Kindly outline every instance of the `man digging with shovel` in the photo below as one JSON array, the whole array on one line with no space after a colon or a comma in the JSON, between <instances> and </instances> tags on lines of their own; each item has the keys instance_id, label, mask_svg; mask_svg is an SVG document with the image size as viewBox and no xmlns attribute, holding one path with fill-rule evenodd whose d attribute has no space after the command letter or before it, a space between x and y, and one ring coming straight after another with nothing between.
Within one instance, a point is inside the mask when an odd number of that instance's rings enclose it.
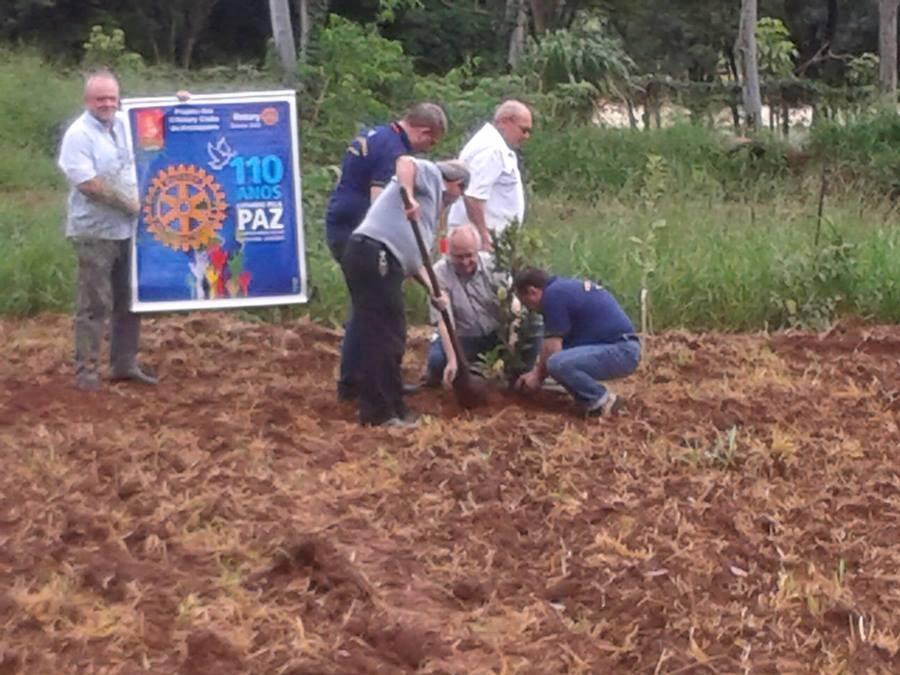
<instances>
[{"instance_id":1,"label":"man digging with shovel","mask_svg":"<svg viewBox=\"0 0 900 675\"><path fill-rule=\"evenodd\" d=\"M468 183L469 171L458 161L432 162L407 156L398 159L396 175L371 206L363 221L348 240L341 264L350 293L353 313L360 333L363 366L359 400L359 419L362 424L407 427L416 426L417 420L409 412L403 400L401 364L405 349L406 327L402 283L407 278L417 278L434 298L433 285L425 271L430 265L427 254L433 245L440 215L444 207L460 196ZM451 339L452 329L442 326L449 354L452 350ZM417 221L422 240L418 242L414 231L407 222L407 218ZM446 297L437 303L440 310L446 311ZM404 206L403 190L410 196L408 206Z\"/></svg>"}]
</instances>

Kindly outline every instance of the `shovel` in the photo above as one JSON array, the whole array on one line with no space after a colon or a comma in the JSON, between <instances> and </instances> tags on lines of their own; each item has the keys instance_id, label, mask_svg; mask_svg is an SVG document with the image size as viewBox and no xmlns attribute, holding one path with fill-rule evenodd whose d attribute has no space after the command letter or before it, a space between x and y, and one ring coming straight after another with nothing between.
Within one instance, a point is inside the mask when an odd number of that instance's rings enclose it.
<instances>
[{"instance_id":1,"label":"shovel","mask_svg":"<svg viewBox=\"0 0 900 675\"><path fill-rule=\"evenodd\" d=\"M487 399L485 384L472 376L464 353L447 309L441 309L440 313L448 334L457 361L457 373L451 385L456 399L460 406L466 409L474 408L485 403ZM425 269L430 281L434 300L439 292L439 285L430 260L430 254L425 245L418 223L414 217L408 217ZM411 207L411 202L406 189L401 186L400 190L404 206L408 211Z\"/></svg>"}]
</instances>

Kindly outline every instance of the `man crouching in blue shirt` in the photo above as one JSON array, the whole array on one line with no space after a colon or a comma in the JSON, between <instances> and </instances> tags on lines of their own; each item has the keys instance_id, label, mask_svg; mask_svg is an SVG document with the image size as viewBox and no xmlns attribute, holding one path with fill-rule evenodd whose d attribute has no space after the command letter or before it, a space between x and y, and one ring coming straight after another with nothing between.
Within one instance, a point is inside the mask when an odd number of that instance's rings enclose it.
<instances>
[{"instance_id":1,"label":"man crouching in blue shirt","mask_svg":"<svg viewBox=\"0 0 900 675\"><path fill-rule=\"evenodd\" d=\"M526 307L543 315L544 325L544 341L540 355L533 369L519 378L515 386L520 390L531 391L538 389L548 375L561 384L575 399L588 416L610 416L619 409L623 400L599 382L625 377L635 371L640 361L641 345L631 321L616 300L606 289L590 281L552 276L543 269L527 268L517 274L514 281L515 293Z\"/></svg>"}]
</instances>

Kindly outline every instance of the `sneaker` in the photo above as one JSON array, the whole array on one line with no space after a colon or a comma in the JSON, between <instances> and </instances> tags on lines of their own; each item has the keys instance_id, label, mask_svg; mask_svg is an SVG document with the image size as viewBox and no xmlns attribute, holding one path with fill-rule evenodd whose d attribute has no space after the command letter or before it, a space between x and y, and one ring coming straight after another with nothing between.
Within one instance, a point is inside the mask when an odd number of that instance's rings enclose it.
<instances>
[{"instance_id":1,"label":"sneaker","mask_svg":"<svg viewBox=\"0 0 900 675\"><path fill-rule=\"evenodd\" d=\"M149 385L157 385L159 381L158 378L143 371L138 366L134 366L124 371L112 371L109 378L113 381L131 381Z\"/></svg>"},{"instance_id":2,"label":"sneaker","mask_svg":"<svg viewBox=\"0 0 900 675\"><path fill-rule=\"evenodd\" d=\"M591 417L610 417L619 412L624 404L624 400L616 394L610 391L604 396L590 404L585 411L586 416Z\"/></svg>"},{"instance_id":3,"label":"sneaker","mask_svg":"<svg viewBox=\"0 0 900 675\"><path fill-rule=\"evenodd\" d=\"M409 413L402 417L393 417L384 422L381 426L389 428L406 429L413 429L419 427L419 417L413 414Z\"/></svg>"}]
</instances>

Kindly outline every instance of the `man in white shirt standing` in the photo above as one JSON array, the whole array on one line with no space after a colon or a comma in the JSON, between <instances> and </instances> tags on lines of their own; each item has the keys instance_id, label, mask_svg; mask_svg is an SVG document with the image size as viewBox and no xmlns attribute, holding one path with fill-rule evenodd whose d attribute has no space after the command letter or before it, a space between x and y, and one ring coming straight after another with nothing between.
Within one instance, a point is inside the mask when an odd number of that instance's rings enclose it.
<instances>
[{"instance_id":1,"label":"man in white shirt standing","mask_svg":"<svg viewBox=\"0 0 900 675\"><path fill-rule=\"evenodd\" d=\"M83 390L96 390L100 386L99 357L105 324L111 315L110 355L111 379L156 384L157 380L140 369L136 361L139 339L140 317L130 311L130 260L131 246L139 205L132 153L127 141L124 115L119 112L119 85L114 75L106 70L88 76L84 91L85 112L69 127L63 138L58 163L70 186L67 212L66 235L74 245L77 261L75 324L75 386Z\"/></svg>"},{"instance_id":2,"label":"man in white shirt standing","mask_svg":"<svg viewBox=\"0 0 900 675\"><path fill-rule=\"evenodd\" d=\"M532 113L524 103L516 100L509 100L500 104L495 112L493 121L486 124L471 138L461 151L459 158L470 171L471 179L463 199L453 205L448 214L448 226L452 228L465 223L473 223L481 235L482 250L493 251L492 234L501 232L513 219L523 222L525 206L524 188L516 150L530 135L532 128Z\"/></svg>"}]
</instances>

